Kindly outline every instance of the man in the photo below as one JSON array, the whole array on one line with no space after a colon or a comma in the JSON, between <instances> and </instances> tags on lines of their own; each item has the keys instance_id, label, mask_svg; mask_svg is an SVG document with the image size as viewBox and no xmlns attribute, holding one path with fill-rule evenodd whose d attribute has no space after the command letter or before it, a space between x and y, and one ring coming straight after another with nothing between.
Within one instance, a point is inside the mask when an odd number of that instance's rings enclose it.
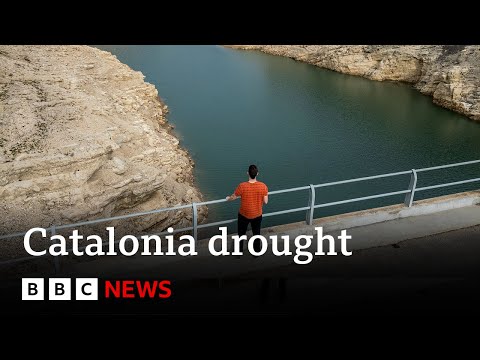
<instances>
[{"instance_id":1,"label":"man","mask_svg":"<svg viewBox=\"0 0 480 360\"><path fill-rule=\"evenodd\" d=\"M246 234L247 228L250 222L253 234L254 235L260 235L261 224L262 220L262 205L268 203L268 188L264 183L256 180L258 173L258 169L256 165L250 165L248 171L249 181L240 183L232 195L226 197L226 201L232 201L240 197L241 199L241 203L238 215L238 235L241 236ZM261 244L259 238L253 243L255 251L260 251ZM240 251L243 251L243 245L244 241L242 241Z\"/></svg>"}]
</instances>

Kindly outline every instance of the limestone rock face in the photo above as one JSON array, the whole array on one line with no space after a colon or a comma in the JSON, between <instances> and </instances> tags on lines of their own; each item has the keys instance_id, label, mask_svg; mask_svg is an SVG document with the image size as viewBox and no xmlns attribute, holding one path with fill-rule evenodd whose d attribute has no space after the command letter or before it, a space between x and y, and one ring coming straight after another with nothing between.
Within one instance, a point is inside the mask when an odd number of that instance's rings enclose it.
<instances>
[{"instance_id":1,"label":"limestone rock face","mask_svg":"<svg viewBox=\"0 0 480 360\"><path fill-rule=\"evenodd\" d=\"M480 46L446 45L383 46L345 45L340 46L326 45L238 45L232 47L240 49L253 50L259 50L271 54L284 56L343 73L360 76L379 81L389 80L409 83L423 93L432 96L435 103L463 114L474 120L480 121Z\"/></svg>"},{"instance_id":2,"label":"limestone rock face","mask_svg":"<svg viewBox=\"0 0 480 360\"><path fill-rule=\"evenodd\" d=\"M150 210L201 200L201 194L193 185L193 162L179 144L165 118L167 108L161 101L154 86L145 82L142 74L119 62L112 54L87 46L0 46L0 234L24 230L37 226L45 227L84 220ZM191 210L186 210L139 217L133 220L136 230L154 228L163 229L169 226L177 228L191 226ZM202 208L199 214L202 220L206 215L206 209Z\"/></svg>"}]
</instances>

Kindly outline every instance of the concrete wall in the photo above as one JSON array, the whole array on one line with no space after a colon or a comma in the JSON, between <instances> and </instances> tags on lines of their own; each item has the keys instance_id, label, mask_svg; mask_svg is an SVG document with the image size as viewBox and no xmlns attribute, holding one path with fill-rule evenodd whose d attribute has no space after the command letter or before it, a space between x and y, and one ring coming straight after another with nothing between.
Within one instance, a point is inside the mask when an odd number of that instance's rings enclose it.
<instances>
[{"instance_id":1,"label":"concrete wall","mask_svg":"<svg viewBox=\"0 0 480 360\"><path fill-rule=\"evenodd\" d=\"M410 209L401 204L316 219L310 226L303 222L294 223L262 229L262 235L268 239L272 235L278 235L281 243L280 235L288 235L292 242L297 235L316 235L315 227L323 226L324 233L337 237L342 229L346 229L352 238L348 243L348 249L356 255L356 250L398 243L408 239L419 238L434 234L472 226L480 224L480 190L417 201ZM135 270L144 275L149 273L158 274L159 268L164 275L169 269L175 272L176 278L202 278L221 277L274 268L294 263L291 256L275 257L269 251L259 260L246 253L240 261L231 256L212 257L208 251L208 239L198 241L196 248L199 256L185 258L178 256L147 256L104 258L82 263L70 262L64 266L64 273L94 275L100 273L130 276ZM227 247L231 250L232 242L229 238ZM336 249L339 253L340 242L336 241Z\"/></svg>"}]
</instances>

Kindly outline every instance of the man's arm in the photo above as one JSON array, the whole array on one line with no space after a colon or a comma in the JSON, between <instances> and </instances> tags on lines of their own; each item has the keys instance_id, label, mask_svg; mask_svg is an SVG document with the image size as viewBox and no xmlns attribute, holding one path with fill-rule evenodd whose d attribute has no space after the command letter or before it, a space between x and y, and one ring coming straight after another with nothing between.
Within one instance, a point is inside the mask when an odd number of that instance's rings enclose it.
<instances>
[{"instance_id":1,"label":"man's arm","mask_svg":"<svg viewBox=\"0 0 480 360\"><path fill-rule=\"evenodd\" d=\"M263 197L263 200L264 204L268 204L268 193L267 195Z\"/></svg>"},{"instance_id":2,"label":"man's arm","mask_svg":"<svg viewBox=\"0 0 480 360\"><path fill-rule=\"evenodd\" d=\"M232 195L226 197L226 198L227 201L231 201L235 200L240 196L236 196L234 192Z\"/></svg>"},{"instance_id":3,"label":"man's arm","mask_svg":"<svg viewBox=\"0 0 480 360\"><path fill-rule=\"evenodd\" d=\"M232 195L226 197L227 202L228 201L232 201L235 200L239 197L241 197L242 190L241 185L243 184L239 184L232 194Z\"/></svg>"}]
</instances>

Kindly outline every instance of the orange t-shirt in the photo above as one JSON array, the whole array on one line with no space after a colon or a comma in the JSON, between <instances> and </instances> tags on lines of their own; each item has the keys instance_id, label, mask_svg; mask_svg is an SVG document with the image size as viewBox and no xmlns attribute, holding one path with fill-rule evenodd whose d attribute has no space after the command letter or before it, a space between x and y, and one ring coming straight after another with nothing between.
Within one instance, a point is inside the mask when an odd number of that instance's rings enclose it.
<instances>
[{"instance_id":1,"label":"orange t-shirt","mask_svg":"<svg viewBox=\"0 0 480 360\"><path fill-rule=\"evenodd\" d=\"M241 182L235 190L234 194L241 197L241 204L239 212L240 214L249 219L253 219L262 215L263 198L268 194L268 188L263 182L257 181L253 183L247 182Z\"/></svg>"}]
</instances>

